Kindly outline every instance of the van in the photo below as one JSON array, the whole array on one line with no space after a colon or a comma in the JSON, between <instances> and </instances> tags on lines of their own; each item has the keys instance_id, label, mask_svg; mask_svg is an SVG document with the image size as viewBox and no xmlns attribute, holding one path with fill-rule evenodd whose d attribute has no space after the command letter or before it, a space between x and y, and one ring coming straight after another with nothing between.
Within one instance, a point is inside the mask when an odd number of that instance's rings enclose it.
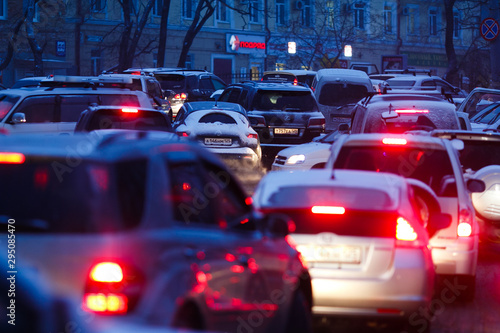
<instances>
[{"instance_id":1,"label":"van","mask_svg":"<svg viewBox=\"0 0 500 333\"><path fill-rule=\"evenodd\" d=\"M357 102L375 91L369 77L364 71L347 69L340 69L334 68L332 69L322 69L318 70L311 87L318 102L319 108L326 120L326 125L325 129L327 132L337 130L339 125L350 121L352 111Z\"/></svg>"}]
</instances>

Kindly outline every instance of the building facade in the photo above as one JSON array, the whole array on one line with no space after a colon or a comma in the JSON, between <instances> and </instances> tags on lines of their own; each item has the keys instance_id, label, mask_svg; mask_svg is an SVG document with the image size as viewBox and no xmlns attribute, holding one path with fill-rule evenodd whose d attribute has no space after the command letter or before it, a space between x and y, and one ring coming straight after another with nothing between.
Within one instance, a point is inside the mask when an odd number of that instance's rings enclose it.
<instances>
[{"instance_id":1,"label":"building facade","mask_svg":"<svg viewBox=\"0 0 500 333\"><path fill-rule=\"evenodd\" d=\"M230 0L222 2L215 0L204 0L206 5L213 6L214 10L194 39L183 67L209 70L231 83L242 78L259 78L264 70L305 68L315 70L325 67L349 67L353 64L367 63L376 65L377 69L409 67L430 69L438 75L443 75L449 65L445 50L446 12L442 1L402 0L387 1L381 0ZM8 58L7 45L15 38L12 58L7 67L3 69L1 78L4 85L8 86L21 77L34 75L34 57L30 45L31 36L43 50L43 74L70 74L93 75L116 68L124 25L125 10L118 0L38 0L30 35L24 25L15 33L17 24L25 19L26 8L32 1L0 0L0 38L4 47L0 51L1 60ZM192 23L198 18L196 10L200 0L173 0L170 4L164 67L177 67L185 37ZM474 12L461 1L452 12L454 25L453 36L454 49L460 62L475 52L483 56L487 47L479 34L481 19L479 8ZM135 52L133 67L157 67L159 33L163 0L154 0ZM131 36L135 33L149 0L130 0ZM460 70L463 76L471 77L464 65ZM351 54L345 54L346 45L351 50Z\"/></svg>"}]
</instances>

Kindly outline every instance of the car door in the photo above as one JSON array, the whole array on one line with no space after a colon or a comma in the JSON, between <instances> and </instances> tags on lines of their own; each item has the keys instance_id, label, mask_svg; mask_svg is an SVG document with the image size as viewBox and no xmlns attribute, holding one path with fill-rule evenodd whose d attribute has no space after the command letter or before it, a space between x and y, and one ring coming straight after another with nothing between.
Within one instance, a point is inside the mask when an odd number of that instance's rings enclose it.
<instances>
[{"instance_id":1,"label":"car door","mask_svg":"<svg viewBox=\"0 0 500 333\"><path fill-rule=\"evenodd\" d=\"M58 124L56 121L55 111L56 105L56 100L54 95L48 95L44 96L31 96L24 99L15 110L11 111L10 115L6 122L5 128L10 132L15 133L54 133L58 132ZM13 122L14 115L20 113L24 114L25 122Z\"/></svg>"}]
</instances>

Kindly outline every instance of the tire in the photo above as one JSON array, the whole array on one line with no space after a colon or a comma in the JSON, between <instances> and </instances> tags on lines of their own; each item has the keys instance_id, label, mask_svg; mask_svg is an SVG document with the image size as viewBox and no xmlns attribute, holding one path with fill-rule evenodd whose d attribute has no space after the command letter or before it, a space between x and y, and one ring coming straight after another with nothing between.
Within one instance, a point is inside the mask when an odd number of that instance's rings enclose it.
<instances>
[{"instance_id":1,"label":"tire","mask_svg":"<svg viewBox=\"0 0 500 333\"><path fill-rule=\"evenodd\" d=\"M311 308L306 299L303 293L299 290L297 290L294 295L290 308L288 315L288 319L286 325L286 330L283 332L290 333L313 333L312 324L312 319Z\"/></svg>"}]
</instances>

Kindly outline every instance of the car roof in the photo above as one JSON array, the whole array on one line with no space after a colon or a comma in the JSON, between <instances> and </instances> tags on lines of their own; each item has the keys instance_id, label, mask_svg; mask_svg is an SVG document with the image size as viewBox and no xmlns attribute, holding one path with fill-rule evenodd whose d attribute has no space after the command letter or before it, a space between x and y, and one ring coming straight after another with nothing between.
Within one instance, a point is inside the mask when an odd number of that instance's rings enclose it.
<instances>
[{"instance_id":1,"label":"car roof","mask_svg":"<svg viewBox=\"0 0 500 333\"><path fill-rule=\"evenodd\" d=\"M385 138L390 138L405 139L407 143L403 146L412 147L416 146L420 147L422 146L424 147L438 149L445 149L445 142L442 138L432 137L427 134L413 134L409 133L405 134L379 133L361 133L359 134L354 134L346 135L343 144L345 146L383 146L382 140Z\"/></svg>"},{"instance_id":2,"label":"car roof","mask_svg":"<svg viewBox=\"0 0 500 333\"><path fill-rule=\"evenodd\" d=\"M147 94L141 91L135 90L131 90L127 88L119 89L121 88L106 88L98 87L94 89L91 87L41 87L37 88L20 88L4 90L0 91L0 94L4 94L15 95L22 97L29 96L63 94L71 95L86 94L104 94L127 95L138 95L143 96L147 98Z\"/></svg>"},{"instance_id":3,"label":"car roof","mask_svg":"<svg viewBox=\"0 0 500 333\"><path fill-rule=\"evenodd\" d=\"M306 75L311 74L309 75L314 75L318 72L310 70L279 70L277 71L266 71L262 74L264 75L279 74L292 74L296 76L299 75Z\"/></svg>"},{"instance_id":4,"label":"car roof","mask_svg":"<svg viewBox=\"0 0 500 333\"><path fill-rule=\"evenodd\" d=\"M366 72L360 70L348 69L332 68L329 68L325 69L321 69L317 71L317 79L319 80L323 77L329 77L340 78L349 77L350 79L355 78L357 78L361 80L366 80L370 79Z\"/></svg>"},{"instance_id":5,"label":"car roof","mask_svg":"<svg viewBox=\"0 0 500 333\"><path fill-rule=\"evenodd\" d=\"M189 113L201 110L211 110L232 111L240 113L246 116L246 110L240 105L236 103L229 102L207 101L196 101L194 102L190 102L183 104L187 111Z\"/></svg>"},{"instance_id":6,"label":"car roof","mask_svg":"<svg viewBox=\"0 0 500 333\"><path fill-rule=\"evenodd\" d=\"M500 141L500 133L496 133L491 131L483 132L475 132L464 130L435 130L430 133L433 136L446 139L474 140L477 141Z\"/></svg>"},{"instance_id":7,"label":"car roof","mask_svg":"<svg viewBox=\"0 0 500 333\"><path fill-rule=\"evenodd\" d=\"M232 84L225 89L232 87L239 86L252 86L256 88L256 90L285 91L295 90L302 91L307 91L311 92L309 87L301 84L295 85L291 82L279 82L248 81L244 81L244 82Z\"/></svg>"},{"instance_id":8,"label":"car roof","mask_svg":"<svg viewBox=\"0 0 500 333\"><path fill-rule=\"evenodd\" d=\"M109 162L133 158L150 158L152 154L164 151L195 151L204 152L203 148L197 144L179 138L173 133L168 137L156 134L156 131L137 131L133 130L111 131L101 130L82 134L78 133L68 136L33 134L21 134L0 136L0 142L3 152L15 152L34 157L42 157L66 159L83 160L105 161ZM216 157L208 157L213 161L217 161ZM74 163L65 167L71 167Z\"/></svg>"},{"instance_id":9,"label":"car roof","mask_svg":"<svg viewBox=\"0 0 500 333\"><path fill-rule=\"evenodd\" d=\"M393 203L399 203L399 199L400 191L395 191L394 188L401 188L406 185L404 178L395 174L379 172L379 173L369 171L337 169L333 170L329 169L313 169L310 170L270 172L264 177L263 183L268 185L261 188L262 192L259 195L259 200L266 199L279 187L301 186L312 187L334 186L339 187L346 187L362 189L367 191L374 190L382 191L387 193Z\"/></svg>"}]
</instances>

